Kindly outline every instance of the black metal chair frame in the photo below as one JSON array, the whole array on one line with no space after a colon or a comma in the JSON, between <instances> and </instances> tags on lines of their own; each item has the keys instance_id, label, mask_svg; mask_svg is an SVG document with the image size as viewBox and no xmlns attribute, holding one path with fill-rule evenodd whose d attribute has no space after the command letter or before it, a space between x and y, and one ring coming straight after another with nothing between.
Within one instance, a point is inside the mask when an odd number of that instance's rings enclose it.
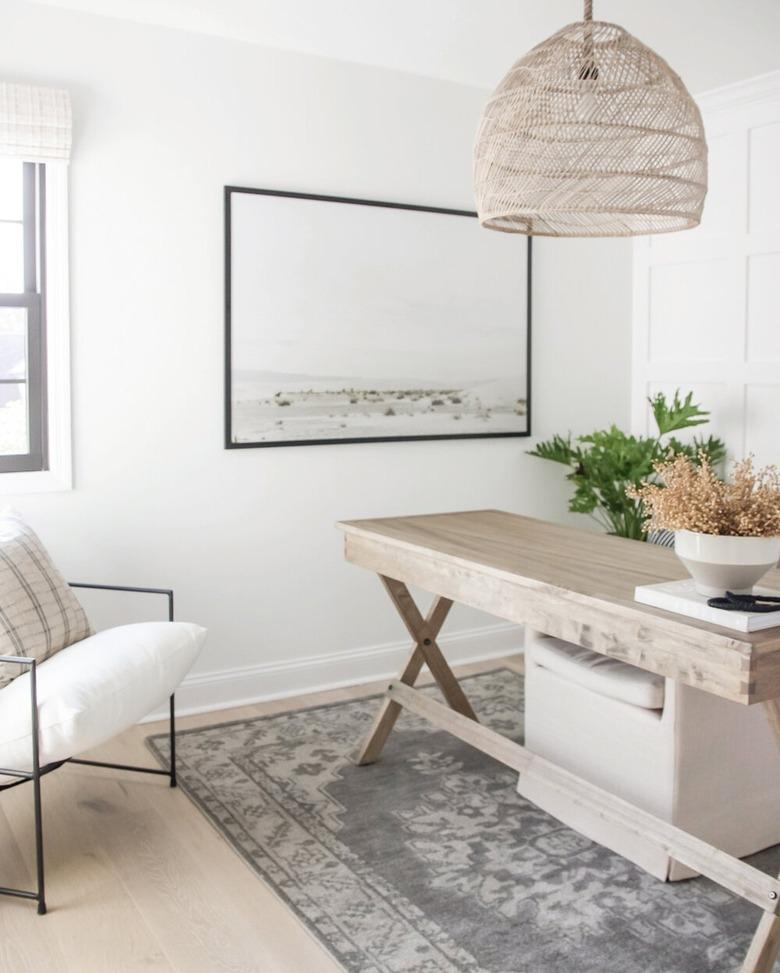
<instances>
[{"instance_id":1,"label":"black metal chair frame","mask_svg":"<svg viewBox=\"0 0 780 973\"><path fill-rule=\"evenodd\" d=\"M30 781L33 786L36 874L36 891L0 887L0 895L12 896L36 901L38 914L42 915L46 913L41 787L41 777L68 763L167 776L171 788L177 787L175 739L175 697L172 693L169 699L169 728L170 754L169 769L146 767L83 759L74 757L41 766L37 693L37 663L35 659L22 656L0 656L0 662L8 662L28 666L30 671L31 734L32 740L32 771L22 771L0 767L0 775L13 778L12 782L0 785L0 792ZM168 599L168 621L174 622L174 591L167 589L123 586L72 582L69 586L76 588L162 595Z\"/></svg>"}]
</instances>

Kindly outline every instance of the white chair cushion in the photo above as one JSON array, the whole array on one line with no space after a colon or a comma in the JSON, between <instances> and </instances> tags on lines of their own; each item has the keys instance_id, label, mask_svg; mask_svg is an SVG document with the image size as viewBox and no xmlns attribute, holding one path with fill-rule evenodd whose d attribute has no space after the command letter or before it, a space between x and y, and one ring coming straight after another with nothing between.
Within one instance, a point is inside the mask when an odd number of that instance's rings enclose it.
<instances>
[{"instance_id":1,"label":"white chair cushion","mask_svg":"<svg viewBox=\"0 0 780 973\"><path fill-rule=\"evenodd\" d=\"M617 660L591 651L569 642L528 630L526 637L526 650L534 663L586 688L605 696L645 709L658 710L663 709L665 693L665 678Z\"/></svg>"},{"instance_id":2,"label":"white chair cushion","mask_svg":"<svg viewBox=\"0 0 780 973\"><path fill-rule=\"evenodd\" d=\"M102 631L62 650L37 667L38 710L42 765L78 755L112 738L162 704L177 687L197 657L205 640L206 630L191 623L152 622L127 625ZM31 747L30 680L28 671L0 691L0 767L28 771L32 768Z\"/></svg>"}]
</instances>

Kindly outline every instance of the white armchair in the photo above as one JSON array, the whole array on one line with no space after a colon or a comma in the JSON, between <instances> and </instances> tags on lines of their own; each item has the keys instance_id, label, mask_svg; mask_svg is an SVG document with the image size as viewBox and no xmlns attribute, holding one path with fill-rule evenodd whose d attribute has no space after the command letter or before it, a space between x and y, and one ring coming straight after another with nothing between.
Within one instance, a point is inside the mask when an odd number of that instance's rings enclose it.
<instances>
[{"instance_id":1,"label":"white armchair","mask_svg":"<svg viewBox=\"0 0 780 973\"><path fill-rule=\"evenodd\" d=\"M0 689L0 791L30 781L33 786L37 886L35 891L0 887L0 894L36 900L39 914L46 913L40 778L68 762L167 776L171 787L176 787L174 691L197 658L207 634L199 625L173 622L173 592L169 590L105 585L76 584L71 587L158 594L168 598L168 622L139 623L107 629L73 643L42 661L26 655L0 656L0 663L19 664L28 671ZM86 759L79 755L113 738L167 701L169 706L171 760L168 769L125 765Z\"/></svg>"},{"instance_id":2,"label":"white armchair","mask_svg":"<svg viewBox=\"0 0 780 973\"><path fill-rule=\"evenodd\" d=\"M745 707L528 629L526 637L526 746L531 750L624 799L740 858L780 842L780 755L762 707ZM547 785L520 777L518 791L538 806L571 827L629 859L662 880L677 880L695 874L671 859L662 848L613 824L608 824Z\"/></svg>"}]
</instances>

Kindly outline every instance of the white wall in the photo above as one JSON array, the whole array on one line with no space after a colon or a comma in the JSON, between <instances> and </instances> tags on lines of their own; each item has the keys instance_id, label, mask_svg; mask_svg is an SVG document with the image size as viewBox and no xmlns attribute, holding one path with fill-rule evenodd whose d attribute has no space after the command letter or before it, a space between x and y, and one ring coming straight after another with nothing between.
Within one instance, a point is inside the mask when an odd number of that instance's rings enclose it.
<instances>
[{"instance_id":1,"label":"white wall","mask_svg":"<svg viewBox=\"0 0 780 973\"><path fill-rule=\"evenodd\" d=\"M456 84L5 0L0 45L3 79L67 86L74 100L75 144L71 176L72 321L75 488L73 492L12 498L41 534L70 578L174 586L180 615L207 625L211 637L184 705L200 705L267 692L293 691L355 673L367 677L392 669L404 634L376 580L343 562L335 519L466 508L495 507L564 520L567 490L559 468L525 455L529 440L381 444L231 451L222 449L222 186L226 183L283 188L471 208L470 145L486 93ZM630 245L624 241L540 241L536 248L533 392L535 432L541 435L629 419ZM461 657L489 649L484 634L452 643ZM463 611L452 616L453 631L486 625L491 620ZM393 649L366 655L364 648L386 643ZM223 671L221 683L202 674Z\"/></svg>"},{"instance_id":2,"label":"white wall","mask_svg":"<svg viewBox=\"0 0 780 973\"><path fill-rule=\"evenodd\" d=\"M780 70L699 96L710 150L709 190L701 226L694 231L642 240L636 244L633 391L633 425L641 432L648 426L647 395L659 390L690 389L712 414L711 430L724 438L734 459L753 452L759 464L780 463L780 213L777 177L780 166Z\"/></svg>"}]
</instances>

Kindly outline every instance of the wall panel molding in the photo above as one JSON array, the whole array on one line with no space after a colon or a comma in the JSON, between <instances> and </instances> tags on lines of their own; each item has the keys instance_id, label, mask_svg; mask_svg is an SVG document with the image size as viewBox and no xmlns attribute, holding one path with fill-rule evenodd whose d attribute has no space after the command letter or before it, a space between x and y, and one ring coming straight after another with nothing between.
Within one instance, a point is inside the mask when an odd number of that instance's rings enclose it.
<instances>
[{"instance_id":1,"label":"wall panel molding","mask_svg":"<svg viewBox=\"0 0 780 973\"><path fill-rule=\"evenodd\" d=\"M712 413L711 431L725 437L732 459L754 451L758 463L780 462L780 443L773 404L780 405L780 141L780 75L777 71L699 96L710 148L710 187L700 228L682 233L640 238L635 242L632 377L632 429L639 434L649 431L652 422L646 398L658 391L691 390Z\"/></svg>"}]
</instances>

